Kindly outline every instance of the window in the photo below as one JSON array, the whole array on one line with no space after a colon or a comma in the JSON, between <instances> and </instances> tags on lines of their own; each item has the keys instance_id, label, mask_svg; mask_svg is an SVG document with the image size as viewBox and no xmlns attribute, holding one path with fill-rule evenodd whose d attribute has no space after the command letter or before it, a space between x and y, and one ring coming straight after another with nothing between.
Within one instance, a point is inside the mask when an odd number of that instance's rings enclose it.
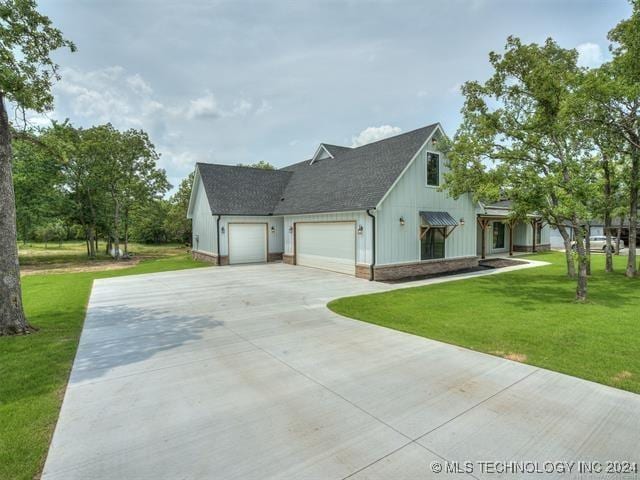
<instances>
[{"instance_id":1,"label":"window","mask_svg":"<svg viewBox=\"0 0 640 480\"><path fill-rule=\"evenodd\" d=\"M493 248L496 249L505 247L505 224L501 222L493 222Z\"/></svg>"},{"instance_id":2,"label":"window","mask_svg":"<svg viewBox=\"0 0 640 480\"><path fill-rule=\"evenodd\" d=\"M439 186L439 155L435 153L427 152L427 164L426 168L427 178L427 185L432 186Z\"/></svg>"},{"instance_id":3,"label":"window","mask_svg":"<svg viewBox=\"0 0 640 480\"><path fill-rule=\"evenodd\" d=\"M445 242L446 234L444 228L431 228L427 229L423 228L421 231L421 260L426 260L444 258L445 256Z\"/></svg>"}]
</instances>

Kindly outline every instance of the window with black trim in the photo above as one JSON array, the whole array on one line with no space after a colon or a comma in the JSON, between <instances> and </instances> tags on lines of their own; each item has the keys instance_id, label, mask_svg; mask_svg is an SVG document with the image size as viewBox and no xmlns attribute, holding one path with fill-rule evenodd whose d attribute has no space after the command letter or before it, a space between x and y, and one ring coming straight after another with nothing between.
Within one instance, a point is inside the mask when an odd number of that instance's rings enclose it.
<instances>
[{"instance_id":1,"label":"window with black trim","mask_svg":"<svg viewBox=\"0 0 640 480\"><path fill-rule=\"evenodd\" d=\"M430 152L428 152L427 155L426 173L427 179L427 185L432 186L439 186L439 154Z\"/></svg>"},{"instance_id":2,"label":"window with black trim","mask_svg":"<svg viewBox=\"0 0 640 480\"><path fill-rule=\"evenodd\" d=\"M446 228L423 228L421 231L421 260L427 260L445 258L445 250Z\"/></svg>"}]
</instances>

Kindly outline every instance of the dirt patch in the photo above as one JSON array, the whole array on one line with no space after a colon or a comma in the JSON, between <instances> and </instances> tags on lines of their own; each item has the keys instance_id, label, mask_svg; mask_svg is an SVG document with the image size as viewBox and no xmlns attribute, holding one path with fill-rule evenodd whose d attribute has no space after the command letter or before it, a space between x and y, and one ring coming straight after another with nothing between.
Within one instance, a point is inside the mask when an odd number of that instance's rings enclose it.
<instances>
[{"instance_id":1,"label":"dirt patch","mask_svg":"<svg viewBox=\"0 0 640 480\"><path fill-rule=\"evenodd\" d=\"M623 381L629 379L633 377L633 373L629 371L624 370L619 372L615 375L612 378L613 381L618 382Z\"/></svg>"},{"instance_id":2,"label":"dirt patch","mask_svg":"<svg viewBox=\"0 0 640 480\"><path fill-rule=\"evenodd\" d=\"M527 357L525 354L513 352L509 352L507 353L503 351L494 351L489 353L510 360L521 363L525 363L527 361Z\"/></svg>"},{"instance_id":3,"label":"dirt patch","mask_svg":"<svg viewBox=\"0 0 640 480\"><path fill-rule=\"evenodd\" d=\"M21 276L27 276L37 274L66 273L75 273L116 270L123 269L132 267L138 264L142 258L138 257L133 259L124 260L117 262L108 261L100 262L72 263L74 264L65 263L38 265L31 265L21 266Z\"/></svg>"}]
</instances>

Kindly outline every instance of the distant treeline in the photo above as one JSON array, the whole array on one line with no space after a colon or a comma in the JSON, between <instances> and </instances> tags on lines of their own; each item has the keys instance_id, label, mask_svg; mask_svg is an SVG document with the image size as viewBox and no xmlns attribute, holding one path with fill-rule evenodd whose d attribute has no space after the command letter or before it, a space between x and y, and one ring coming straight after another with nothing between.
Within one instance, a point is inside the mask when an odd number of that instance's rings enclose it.
<instances>
[{"instance_id":1,"label":"distant treeline","mask_svg":"<svg viewBox=\"0 0 640 480\"><path fill-rule=\"evenodd\" d=\"M95 257L102 240L104 249L113 249L127 256L129 241L152 243L175 242L189 242L191 237L191 223L186 217L193 175L184 179L175 194L168 199L163 197L171 188L164 170L158 167L159 156L146 133L140 130L119 131L109 124L83 129L64 122L13 137L13 167L18 235L21 241L59 242L69 240L86 240L88 256Z\"/></svg>"}]
</instances>

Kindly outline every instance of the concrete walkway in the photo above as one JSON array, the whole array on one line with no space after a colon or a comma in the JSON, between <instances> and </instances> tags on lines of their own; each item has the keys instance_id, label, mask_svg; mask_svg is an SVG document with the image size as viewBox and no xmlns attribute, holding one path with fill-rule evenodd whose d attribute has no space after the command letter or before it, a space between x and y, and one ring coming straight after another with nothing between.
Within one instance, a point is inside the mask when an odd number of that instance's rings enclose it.
<instances>
[{"instance_id":1,"label":"concrete walkway","mask_svg":"<svg viewBox=\"0 0 640 480\"><path fill-rule=\"evenodd\" d=\"M98 280L94 285L82 337L44 472L43 479L343 479L505 478L482 470L481 461L640 461L640 396L634 394L331 314L325 305L332 298L410 286L374 283L324 271L278 264L220 267ZM432 473L446 461L475 462L459 468L469 473ZM507 478L578 478L575 466L572 475L548 474L514 475ZM584 478L637 478L596 476Z\"/></svg>"}]
</instances>

